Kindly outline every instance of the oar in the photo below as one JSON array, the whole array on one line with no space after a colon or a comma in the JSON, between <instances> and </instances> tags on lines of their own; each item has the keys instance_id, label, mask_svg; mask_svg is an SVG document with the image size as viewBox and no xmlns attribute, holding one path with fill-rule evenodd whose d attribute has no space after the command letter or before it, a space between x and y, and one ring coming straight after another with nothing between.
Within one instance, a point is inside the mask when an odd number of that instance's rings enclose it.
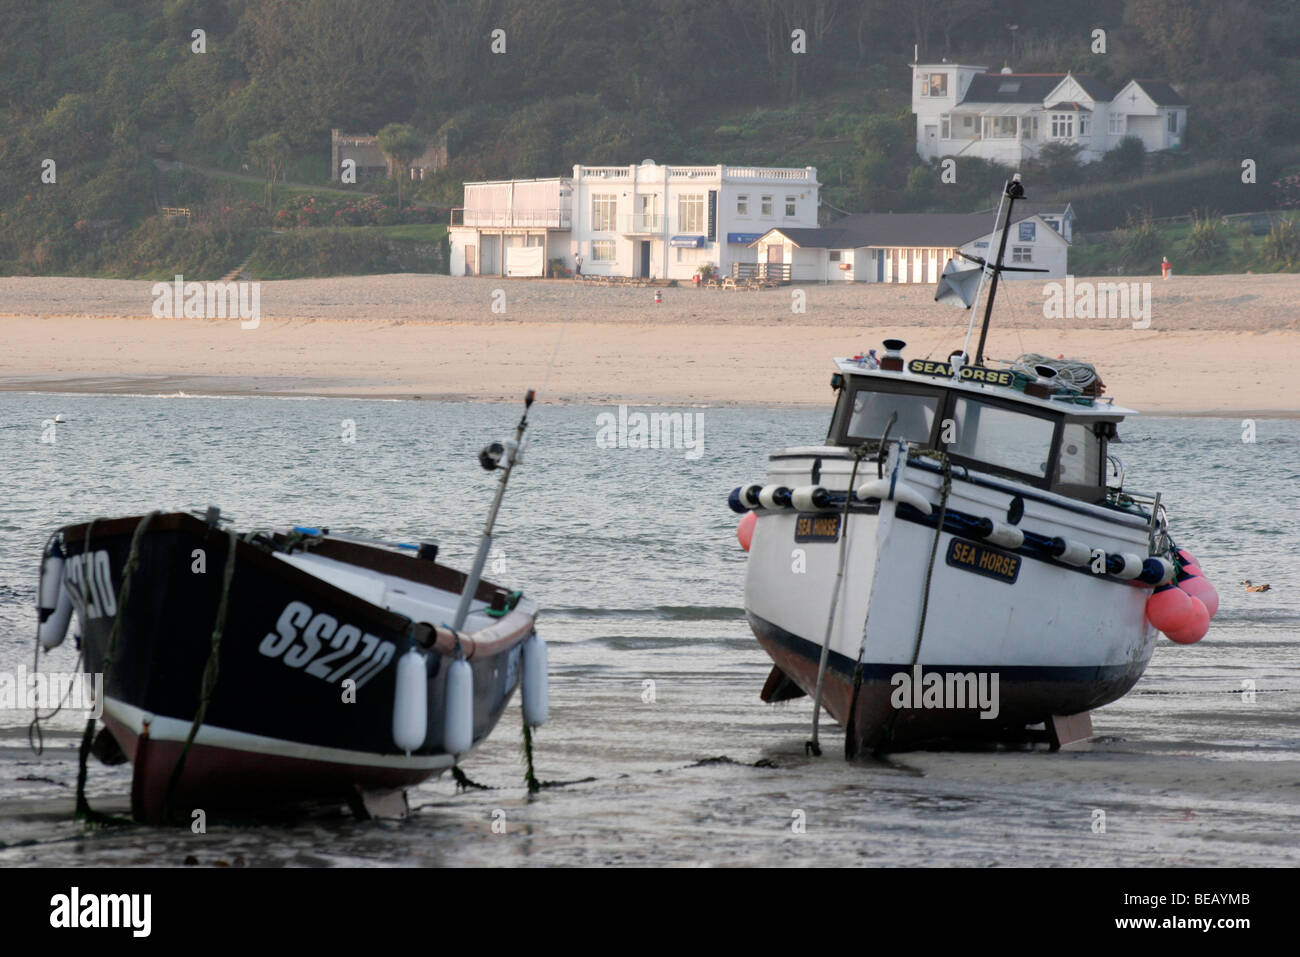
<instances>
[{"instance_id":1,"label":"oar","mask_svg":"<svg viewBox=\"0 0 1300 957\"><path fill-rule=\"evenodd\" d=\"M501 468L502 472L474 562L459 601L452 626L457 632L463 627L469 612L470 605L477 590L492 541L493 529L509 478L516 463L523 436L526 429L528 412L535 398L535 391L530 389L524 398L525 410L517 426L514 442L505 447L498 443L493 443L483 449L479 455L480 464L489 471Z\"/></svg>"}]
</instances>

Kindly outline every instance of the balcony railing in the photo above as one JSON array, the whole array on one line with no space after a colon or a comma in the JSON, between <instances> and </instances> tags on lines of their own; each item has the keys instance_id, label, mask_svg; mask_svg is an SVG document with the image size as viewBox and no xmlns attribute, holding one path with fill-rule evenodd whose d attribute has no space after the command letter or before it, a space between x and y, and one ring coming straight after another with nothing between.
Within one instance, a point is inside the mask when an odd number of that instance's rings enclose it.
<instances>
[{"instance_id":1,"label":"balcony railing","mask_svg":"<svg viewBox=\"0 0 1300 957\"><path fill-rule=\"evenodd\" d=\"M619 232L627 234L639 234L662 233L665 220L664 213L638 213L636 214L620 216L618 220Z\"/></svg>"},{"instance_id":2,"label":"balcony railing","mask_svg":"<svg viewBox=\"0 0 1300 957\"><path fill-rule=\"evenodd\" d=\"M571 227L571 210L566 208L554 209L494 209L457 207L451 210L450 225L495 228L525 227L567 229Z\"/></svg>"}]
</instances>

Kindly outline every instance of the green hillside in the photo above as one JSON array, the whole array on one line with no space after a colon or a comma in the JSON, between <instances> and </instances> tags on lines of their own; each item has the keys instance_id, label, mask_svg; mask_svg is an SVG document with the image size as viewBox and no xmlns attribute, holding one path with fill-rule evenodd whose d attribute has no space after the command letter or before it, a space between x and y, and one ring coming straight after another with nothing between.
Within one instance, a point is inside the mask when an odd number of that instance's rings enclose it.
<instances>
[{"instance_id":1,"label":"green hillside","mask_svg":"<svg viewBox=\"0 0 1300 957\"><path fill-rule=\"evenodd\" d=\"M1286 0L1107 0L1070 4L1023 0L918 0L903 6L882 0L640 0L592 5L576 0L142 0L0 1L0 274L222 275L252 255L251 271L268 276L442 268L445 207L459 203L462 180L559 175L576 163L623 164L639 161L817 166L827 204L848 211L977 210L990 206L1005 170L967 159L954 186L915 156L908 65L915 44L923 57L1013 65L1025 72L1087 72L1112 81L1153 75L1175 82L1192 103L1186 149L1173 155L1119 152L1083 169L1062 154L1023 171L1033 199L1070 199L1086 234L1123 227L1132 216L1161 219L1211 208L1216 214L1300 207L1300 115L1280 92L1300 88L1300 8ZM343 187L330 183L330 129L376 132L388 127L390 146L403 131L420 143L447 142L448 169L404 188L399 212L394 180ZM1232 269L1267 254L1256 249L1203 259ZM1255 161L1257 183L1241 183L1242 158ZM1108 52L1092 53L1091 36L1104 28ZM793 32L801 30L806 53L791 52ZM188 210L188 215L165 217L161 208Z\"/></svg>"}]
</instances>

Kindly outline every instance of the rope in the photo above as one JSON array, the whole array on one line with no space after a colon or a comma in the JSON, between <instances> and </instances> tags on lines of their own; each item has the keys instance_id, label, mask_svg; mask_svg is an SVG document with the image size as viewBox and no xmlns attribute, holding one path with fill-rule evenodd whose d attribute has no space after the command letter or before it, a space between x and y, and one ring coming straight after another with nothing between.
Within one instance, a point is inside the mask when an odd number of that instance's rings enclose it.
<instances>
[{"instance_id":1,"label":"rope","mask_svg":"<svg viewBox=\"0 0 1300 957\"><path fill-rule=\"evenodd\" d=\"M921 609L913 652L909 670L915 667L918 662L927 615L932 578L939 543L943 530L952 479L950 461L945 453L940 453L943 470L939 509L923 587ZM900 709L892 709L882 740L892 741L894 729Z\"/></svg>"},{"instance_id":2,"label":"rope","mask_svg":"<svg viewBox=\"0 0 1300 957\"><path fill-rule=\"evenodd\" d=\"M1026 353L1007 363L1011 371L1017 372L1032 381L1039 378L1034 366L1042 365L1056 370L1057 374L1052 381L1064 387L1069 391L1082 393L1097 380L1096 366L1081 360L1071 359L1057 359L1033 353Z\"/></svg>"},{"instance_id":3,"label":"rope","mask_svg":"<svg viewBox=\"0 0 1300 957\"><path fill-rule=\"evenodd\" d=\"M145 529L159 513L156 509L141 519L133 534L117 599L117 609L107 642L103 666L103 692L106 698L113 663L134 575L139 565L139 550ZM75 817L86 820L88 825L103 826L122 826L133 822L95 811L91 808L85 794L88 759L93 742L96 719L92 717L87 722L80 745ZM89 522L83 541L82 556L91 555L91 538L96 519ZM83 593L78 615L84 631L88 619L86 598Z\"/></svg>"},{"instance_id":4,"label":"rope","mask_svg":"<svg viewBox=\"0 0 1300 957\"><path fill-rule=\"evenodd\" d=\"M227 531L228 541L226 561L223 570L222 589L217 608L208 656L203 672L199 705L185 742L170 775L163 803L163 821L169 820L173 794L182 775L189 751L204 720L219 673L219 654L228 610L230 593L236 561L237 533L232 529Z\"/></svg>"},{"instance_id":5,"label":"rope","mask_svg":"<svg viewBox=\"0 0 1300 957\"><path fill-rule=\"evenodd\" d=\"M523 721L523 749L526 765L525 780L529 794L536 794L541 788L541 784L535 776L531 730L525 717Z\"/></svg>"},{"instance_id":6,"label":"rope","mask_svg":"<svg viewBox=\"0 0 1300 957\"><path fill-rule=\"evenodd\" d=\"M856 476L860 464L868 452L865 442L856 449L841 520L842 526L837 571L828 619L819 661L818 674L813 704L814 708L812 736L805 744L805 753L814 756L822 756L819 741L819 723L825 674L829 655L829 647L838 601L842 586L849 526L848 522L850 506L853 500ZM883 438L880 447L884 447ZM894 422L891 416L890 425Z\"/></svg>"}]
</instances>

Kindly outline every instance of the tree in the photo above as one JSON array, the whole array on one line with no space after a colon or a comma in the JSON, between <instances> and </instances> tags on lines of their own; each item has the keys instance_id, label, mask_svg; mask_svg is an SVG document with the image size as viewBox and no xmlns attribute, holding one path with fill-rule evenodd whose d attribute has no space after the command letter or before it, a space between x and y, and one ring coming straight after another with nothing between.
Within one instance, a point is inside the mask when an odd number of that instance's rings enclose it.
<instances>
[{"instance_id":1,"label":"tree","mask_svg":"<svg viewBox=\"0 0 1300 957\"><path fill-rule=\"evenodd\" d=\"M397 206L399 215L401 210L401 192L402 182L407 170L416 158L423 154L427 147L426 139L409 124L399 124L393 123L385 126L378 132L378 140L380 148L395 168L397 179Z\"/></svg>"},{"instance_id":2,"label":"tree","mask_svg":"<svg viewBox=\"0 0 1300 957\"><path fill-rule=\"evenodd\" d=\"M272 209L274 183L283 173L291 154L289 141L279 132L272 132L249 142L248 149L250 159L266 176L266 205L268 215Z\"/></svg>"}]
</instances>

